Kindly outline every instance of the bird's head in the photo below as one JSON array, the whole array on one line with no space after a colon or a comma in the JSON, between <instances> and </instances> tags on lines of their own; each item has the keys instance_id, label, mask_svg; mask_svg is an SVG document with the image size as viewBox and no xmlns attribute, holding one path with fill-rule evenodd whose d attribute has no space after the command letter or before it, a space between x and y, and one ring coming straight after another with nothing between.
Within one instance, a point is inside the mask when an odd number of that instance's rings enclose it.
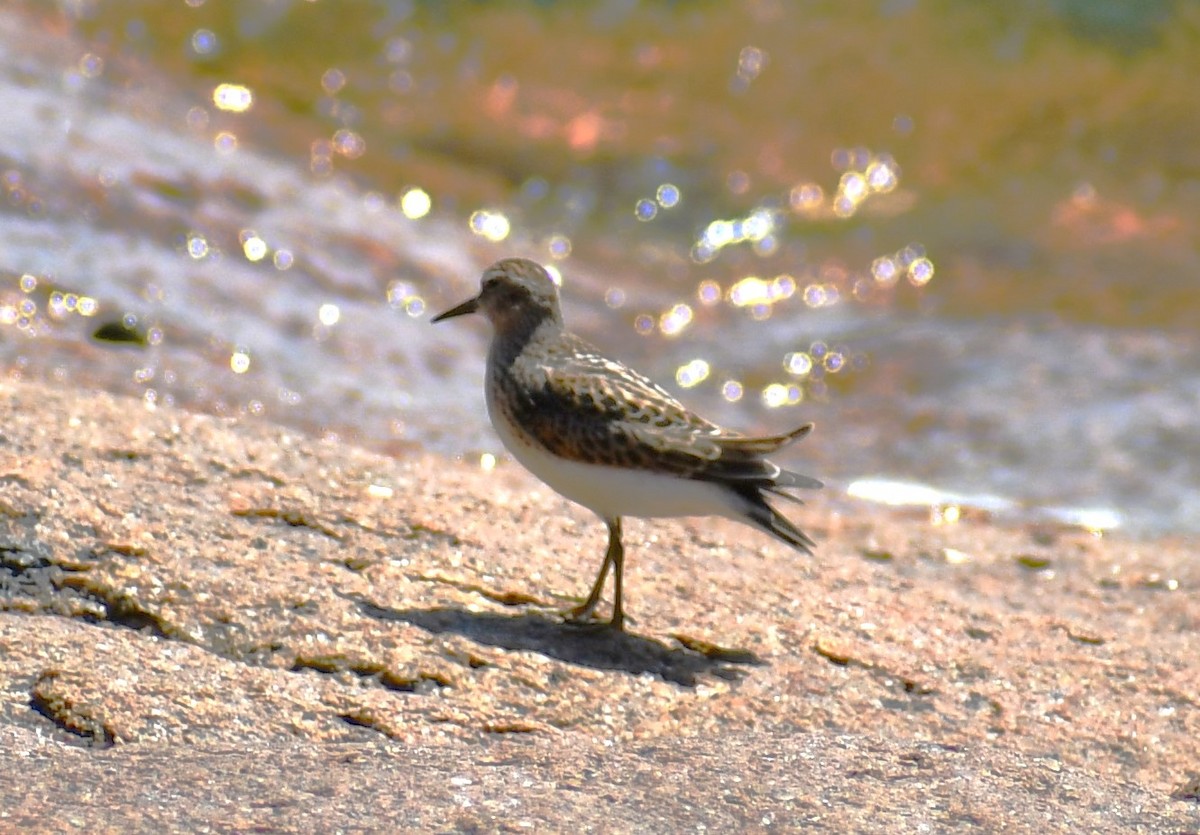
<instances>
[{"instance_id":1,"label":"bird's head","mask_svg":"<svg viewBox=\"0 0 1200 835\"><path fill-rule=\"evenodd\" d=\"M557 287L544 267L530 259L510 258L498 261L486 269L481 278L481 289L479 294L434 317L431 321L435 322L480 311L490 320L497 332L505 332L517 327L535 325L549 318L561 322L561 316Z\"/></svg>"}]
</instances>

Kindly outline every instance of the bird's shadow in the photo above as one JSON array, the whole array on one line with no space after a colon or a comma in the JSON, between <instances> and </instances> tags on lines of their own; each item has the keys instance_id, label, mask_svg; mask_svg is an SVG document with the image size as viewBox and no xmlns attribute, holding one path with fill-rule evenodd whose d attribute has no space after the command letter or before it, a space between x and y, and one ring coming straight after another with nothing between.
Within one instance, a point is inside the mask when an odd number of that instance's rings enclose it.
<instances>
[{"instance_id":1,"label":"bird's shadow","mask_svg":"<svg viewBox=\"0 0 1200 835\"><path fill-rule=\"evenodd\" d=\"M381 606L358 597L352 597L364 615L382 621L408 623L433 634L450 633L460 635L478 643L514 651L532 651L568 663L603 670L620 670L636 675L648 673L685 687L695 687L703 674L729 680L740 680L744 674L740 666L758 666L765 662L748 650L728 650L677 635L680 646L671 646L650 638L590 625L575 625L539 612L527 612L517 615L470 611L453 607L436 607L425 609L395 609Z\"/></svg>"}]
</instances>

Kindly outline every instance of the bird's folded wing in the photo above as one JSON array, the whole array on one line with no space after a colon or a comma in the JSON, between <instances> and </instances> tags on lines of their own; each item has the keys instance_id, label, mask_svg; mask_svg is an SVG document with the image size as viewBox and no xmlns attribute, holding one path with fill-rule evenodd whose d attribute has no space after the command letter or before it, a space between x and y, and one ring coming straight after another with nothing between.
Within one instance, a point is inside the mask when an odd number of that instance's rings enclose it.
<instances>
[{"instance_id":1,"label":"bird's folded wing","mask_svg":"<svg viewBox=\"0 0 1200 835\"><path fill-rule=\"evenodd\" d=\"M665 390L641 374L616 361L606 358L582 340L573 339L562 356L553 356L554 362L542 364L539 368L534 387L542 388L546 396L557 403L561 410L602 417L608 421L616 420L664 429L678 429L715 435L721 433L719 427L691 412Z\"/></svg>"},{"instance_id":2,"label":"bird's folded wing","mask_svg":"<svg viewBox=\"0 0 1200 835\"><path fill-rule=\"evenodd\" d=\"M556 357L554 363L542 364L520 388L528 395L518 419L524 430L552 453L584 462L671 472L679 477L711 481L732 481L750 484L788 486L818 486L816 481L785 471L763 457L808 433L812 426L804 426L786 434L754 439L728 432L687 410L670 394L640 374L579 344L565 357Z\"/></svg>"},{"instance_id":3,"label":"bird's folded wing","mask_svg":"<svg viewBox=\"0 0 1200 835\"><path fill-rule=\"evenodd\" d=\"M801 426L787 433L772 436L752 437L743 436L735 433L727 433L716 439L717 443L726 449L735 450L761 455L770 454L804 437L812 431L814 425L810 423Z\"/></svg>"}]
</instances>

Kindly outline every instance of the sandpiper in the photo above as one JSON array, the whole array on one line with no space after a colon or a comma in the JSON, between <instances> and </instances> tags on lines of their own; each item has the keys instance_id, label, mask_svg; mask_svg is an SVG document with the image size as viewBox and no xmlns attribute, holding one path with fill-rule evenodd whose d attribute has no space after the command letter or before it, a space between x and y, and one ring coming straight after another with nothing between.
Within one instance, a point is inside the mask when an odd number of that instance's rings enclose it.
<instances>
[{"instance_id":1,"label":"sandpiper","mask_svg":"<svg viewBox=\"0 0 1200 835\"><path fill-rule=\"evenodd\" d=\"M495 330L487 358L486 401L492 424L511 455L556 492L596 513L607 524L609 537L604 561L587 600L564 614L575 623L589 621L599 603L610 567L614 573L614 598L610 625L618 631L624 627L622 518L718 515L751 525L804 552L811 553L813 540L765 501L768 495L799 502L786 488L820 488L822 482L781 468L764 457L809 433L811 423L777 436L748 437L722 428L688 410L670 394L639 373L607 357L565 328L556 286L543 266L528 259L512 258L497 261L482 274L480 294L434 317L432 322L481 311Z\"/></svg>"}]
</instances>

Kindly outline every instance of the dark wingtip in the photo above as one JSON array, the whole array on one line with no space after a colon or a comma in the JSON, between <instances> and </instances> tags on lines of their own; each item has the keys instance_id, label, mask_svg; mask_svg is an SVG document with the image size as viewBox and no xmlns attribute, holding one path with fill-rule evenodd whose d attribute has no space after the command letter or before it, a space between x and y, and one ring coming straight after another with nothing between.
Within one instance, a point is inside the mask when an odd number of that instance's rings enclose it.
<instances>
[{"instance_id":1,"label":"dark wingtip","mask_svg":"<svg viewBox=\"0 0 1200 835\"><path fill-rule=\"evenodd\" d=\"M783 542L811 556L816 544L807 534L768 503L763 493L763 488L752 487L735 491L746 501L746 519L754 526Z\"/></svg>"},{"instance_id":2,"label":"dark wingtip","mask_svg":"<svg viewBox=\"0 0 1200 835\"><path fill-rule=\"evenodd\" d=\"M793 471L781 469L771 486L772 489L785 488L820 489L824 487L824 483L816 479Z\"/></svg>"},{"instance_id":3,"label":"dark wingtip","mask_svg":"<svg viewBox=\"0 0 1200 835\"><path fill-rule=\"evenodd\" d=\"M803 438L815 429L815 423L809 422L788 433L789 438L794 441Z\"/></svg>"}]
</instances>

